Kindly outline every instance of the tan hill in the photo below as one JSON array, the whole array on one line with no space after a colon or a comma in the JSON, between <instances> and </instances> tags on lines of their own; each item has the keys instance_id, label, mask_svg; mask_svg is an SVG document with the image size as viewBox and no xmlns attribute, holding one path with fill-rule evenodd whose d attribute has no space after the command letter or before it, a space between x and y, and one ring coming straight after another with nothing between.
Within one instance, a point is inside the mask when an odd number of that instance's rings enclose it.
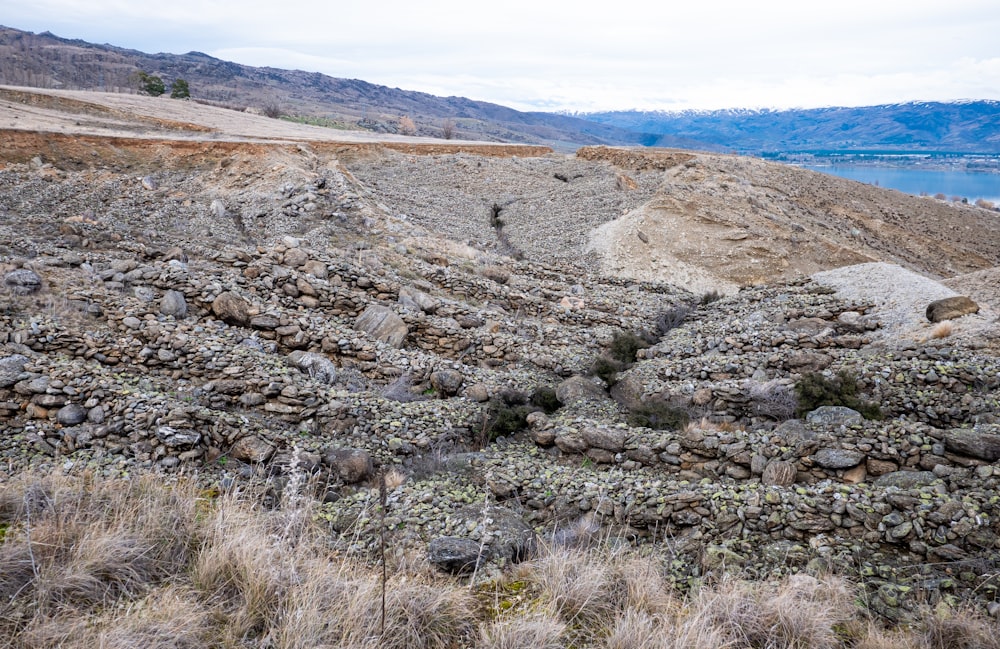
<instances>
[{"instance_id":1,"label":"tan hill","mask_svg":"<svg viewBox=\"0 0 1000 649\"><path fill-rule=\"evenodd\" d=\"M975 310L963 299L941 324L928 321L930 302L991 287L997 251L995 212L920 199L750 159L675 150L585 149L570 157L536 147L395 137L360 137L172 100L3 88L0 92L0 578L10 615L0 615L0 633L18 646L69 645L72 632L94 644L121 633L169 638L175 607L207 613L189 622L191 645L299 644L341 646L324 593L358 591L341 577L389 567L388 611L437 623L443 608L406 607L408 593L462 592L460 621L441 637L374 642L374 580L364 578L363 646L498 646L498 624L544 625L548 646L589 646L642 613L614 565L645 571L644 592L705 593L700 587L736 578L755 580L753 602L767 599L767 583L793 575L790 612L831 573L853 580L843 614L815 621L824 646L853 646L882 627L948 628L960 613L979 616L972 646L994 625L1000 522L1000 336L989 298ZM585 618L554 605L568 586L549 557L590 546L573 570L597 584L585 600L610 602ZM649 614L642 637L673 637L666 620ZM699 294L711 286L733 292L714 301Z\"/></svg>"}]
</instances>

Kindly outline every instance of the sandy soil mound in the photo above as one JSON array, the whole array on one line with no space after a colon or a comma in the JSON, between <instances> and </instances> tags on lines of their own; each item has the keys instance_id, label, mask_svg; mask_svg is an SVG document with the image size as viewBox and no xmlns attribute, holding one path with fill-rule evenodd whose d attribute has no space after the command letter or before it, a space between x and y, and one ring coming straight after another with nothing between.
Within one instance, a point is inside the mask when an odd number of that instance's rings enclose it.
<instances>
[{"instance_id":1,"label":"sandy soil mound","mask_svg":"<svg viewBox=\"0 0 1000 649\"><path fill-rule=\"evenodd\" d=\"M905 266L931 276L944 277L1000 263L1000 221L992 211L906 195L805 170L749 158L700 153L665 170L662 183L652 199L615 222L603 224L591 233L588 249L598 253L602 271L622 276L676 283L694 291L714 289L729 293L737 286L753 285L843 266L881 260Z\"/></svg>"},{"instance_id":2,"label":"sandy soil mound","mask_svg":"<svg viewBox=\"0 0 1000 649\"><path fill-rule=\"evenodd\" d=\"M954 277L943 281L942 284L962 294L970 297L981 305L987 305L992 309L1000 314L1000 266L976 272Z\"/></svg>"},{"instance_id":3,"label":"sandy soil mound","mask_svg":"<svg viewBox=\"0 0 1000 649\"><path fill-rule=\"evenodd\" d=\"M848 300L875 305L874 313L882 325L877 334L886 341L908 339L920 341L930 339L934 326L926 319L926 308L931 302L960 294L948 286L893 264L879 262L845 267L813 274L812 278L819 283L836 289L838 296ZM996 312L980 302L981 310L978 314L965 316L952 322L952 335L963 338L991 336L997 331Z\"/></svg>"}]
</instances>

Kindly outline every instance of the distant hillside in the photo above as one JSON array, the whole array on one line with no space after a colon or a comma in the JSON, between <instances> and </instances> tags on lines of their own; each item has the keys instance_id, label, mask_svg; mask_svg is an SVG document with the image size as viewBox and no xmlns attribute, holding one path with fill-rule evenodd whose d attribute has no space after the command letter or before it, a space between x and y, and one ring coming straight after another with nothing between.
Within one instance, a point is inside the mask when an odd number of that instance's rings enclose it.
<instances>
[{"instance_id":1,"label":"distant hillside","mask_svg":"<svg viewBox=\"0 0 1000 649\"><path fill-rule=\"evenodd\" d=\"M705 148L700 143L667 136L649 135L564 115L538 112L523 112L495 104L458 97L439 97L424 93L390 88L352 79L333 78L324 74L247 66L221 60L196 51L185 54L149 54L133 50L61 38L47 32L37 34L0 26L0 84L51 88L135 92L130 77L138 70L160 76L168 84L180 77L189 82L193 99L241 107L276 105L292 115L321 117L354 129L363 127L382 132L393 132L402 116L409 116L416 124L417 134L442 137L445 120L452 120L456 138L544 144L566 150L589 144L678 146Z\"/></svg>"},{"instance_id":2,"label":"distant hillside","mask_svg":"<svg viewBox=\"0 0 1000 649\"><path fill-rule=\"evenodd\" d=\"M964 102L917 102L867 107L781 110L732 110L668 112L616 111L578 115L596 123L644 133L695 139L728 149L744 152L869 149L954 151L959 152L1000 152L1000 101L968 101Z\"/></svg>"}]
</instances>

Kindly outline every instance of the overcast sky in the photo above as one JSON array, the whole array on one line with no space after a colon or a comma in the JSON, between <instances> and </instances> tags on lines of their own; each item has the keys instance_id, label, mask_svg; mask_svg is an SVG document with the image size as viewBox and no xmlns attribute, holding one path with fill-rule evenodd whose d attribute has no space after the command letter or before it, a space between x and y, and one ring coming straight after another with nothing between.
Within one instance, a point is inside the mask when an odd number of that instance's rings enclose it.
<instances>
[{"instance_id":1,"label":"overcast sky","mask_svg":"<svg viewBox=\"0 0 1000 649\"><path fill-rule=\"evenodd\" d=\"M320 0L174 0L155 2L124 0L0 0L0 24L21 29L154 52L183 53L194 50L244 64L306 70L440 95L459 95L527 110L684 109L689 108L854 106L917 100L1000 99L1000 0L669 0L641 3L526 0L474 1Z\"/></svg>"}]
</instances>

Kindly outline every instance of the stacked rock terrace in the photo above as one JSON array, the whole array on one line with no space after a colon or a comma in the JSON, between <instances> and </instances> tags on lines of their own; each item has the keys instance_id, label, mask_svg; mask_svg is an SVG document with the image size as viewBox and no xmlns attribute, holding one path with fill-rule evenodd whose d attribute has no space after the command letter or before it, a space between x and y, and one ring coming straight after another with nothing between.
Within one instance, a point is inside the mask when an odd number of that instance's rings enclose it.
<instances>
[{"instance_id":1,"label":"stacked rock terrace","mask_svg":"<svg viewBox=\"0 0 1000 649\"><path fill-rule=\"evenodd\" d=\"M753 289L705 305L679 288L597 276L574 266L510 260L488 251L448 246L404 220L380 212L375 197L332 164L311 164L257 177L251 194L242 194L230 164L204 174L233 183L228 194L181 172L142 177L111 171L64 172L40 165L11 165L1 172L5 289L0 317L0 443L8 477L29 470L120 475L143 471L191 473L223 487L262 482L278 492L297 471L311 474L333 529L347 550L366 554L374 548L380 501L371 487L381 471L395 468L409 478L388 493L386 523L396 549L435 547L450 538L466 540L498 564L522 557L537 536L568 544L602 532L665 553L678 584L719 569L764 576L805 569L842 569L868 580L876 609L895 617L920 601L971 596L993 600L1000 528L998 402L1000 363L983 348L950 345L947 338L924 343L876 344L871 334L880 326L869 305L851 303L806 280ZM874 422L846 409L819 409L800 418L777 398L809 372L854 373L863 396L878 403L885 418ZM623 371L611 392L587 372L618 332L648 332L664 311L681 307L691 312ZM549 415L531 413L528 429L483 444L488 402L512 390L528 393L539 387L555 388L563 406ZM661 403L688 413L694 423L661 431L629 424L631 410Z\"/></svg>"}]
</instances>

